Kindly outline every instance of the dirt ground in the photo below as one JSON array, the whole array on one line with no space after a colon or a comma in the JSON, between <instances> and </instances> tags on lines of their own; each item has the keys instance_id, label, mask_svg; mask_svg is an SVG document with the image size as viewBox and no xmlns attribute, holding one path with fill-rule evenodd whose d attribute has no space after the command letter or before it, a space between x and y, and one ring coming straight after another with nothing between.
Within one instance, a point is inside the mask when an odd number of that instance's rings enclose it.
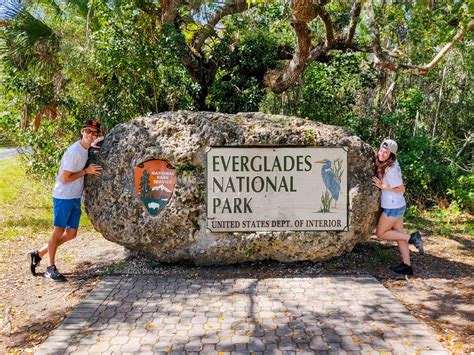
<instances>
[{"instance_id":1,"label":"dirt ground","mask_svg":"<svg viewBox=\"0 0 474 355\"><path fill-rule=\"evenodd\" d=\"M34 278L30 272L26 257L28 252L38 248L47 238L32 245L31 239L26 239L14 241L4 241L0 243L0 331L0 354L11 353L25 353L33 351L36 345L44 341L54 328L58 326L66 316L76 305L80 300L87 296L106 273L114 272L111 268L118 262L126 258L126 254L124 248L108 241L94 233L81 233L75 240L68 243L59 249L57 264L59 270L63 272L69 281L65 283L55 283L42 276L47 264L44 259L37 269L40 275Z\"/></svg>"},{"instance_id":2,"label":"dirt ground","mask_svg":"<svg viewBox=\"0 0 474 355\"><path fill-rule=\"evenodd\" d=\"M32 352L38 344L42 343L76 305L82 299L91 291L104 275L114 273L133 273L139 270L159 275L176 275L192 277L222 278L231 277L251 277L256 278L306 276L324 276L334 274L372 274L403 303L413 315L431 327L442 344L453 353L474 353L474 315L473 311L474 289L474 269L473 240L469 234L429 235L425 238L425 257L412 253L415 277L408 280L397 280L387 267L399 261L397 249L391 243L382 243L374 239L357 245L352 253L324 262L302 262L291 264L284 264L272 261L254 262L222 267L202 267L159 264L148 259L132 257L121 247L107 241L94 233L81 233L77 239L66 244L59 252L58 268L70 280L66 283L54 283L40 276L34 278L29 272L25 255L34 248L30 239L0 243L0 316L1 332L0 353L23 353ZM46 265L44 261L38 269L42 273Z\"/></svg>"}]
</instances>

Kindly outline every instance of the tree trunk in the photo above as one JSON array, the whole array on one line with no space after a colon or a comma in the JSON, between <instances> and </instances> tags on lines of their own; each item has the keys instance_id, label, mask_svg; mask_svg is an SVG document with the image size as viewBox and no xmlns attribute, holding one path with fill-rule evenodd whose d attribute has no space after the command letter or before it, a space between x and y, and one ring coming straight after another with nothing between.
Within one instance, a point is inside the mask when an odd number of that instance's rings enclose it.
<instances>
[{"instance_id":1,"label":"tree trunk","mask_svg":"<svg viewBox=\"0 0 474 355\"><path fill-rule=\"evenodd\" d=\"M439 112L442 100L443 89L447 70L448 63L447 62L443 69L442 78L441 84L440 85L439 96L436 111L435 116L432 133L432 138L430 148L430 152L431 154L433 150L436 131L438 121L439 117Z\"/></svg>"},{"instance_id":2,"label":"tree trunk","mask_svg":"<svg viewBox=\"0 0 474 355\"><path fill-rule=\"evenodd\" d=\"M213 61L206 62L199 60L197 68L190 71L192 79L201 87L194 97L194 102L197 109L201 111L208 111L209 107L206 103L206 99L208 95L210 87L212 86L215 80L215 76L217 71L217 66Z\"/></svg>"}]
</instances>

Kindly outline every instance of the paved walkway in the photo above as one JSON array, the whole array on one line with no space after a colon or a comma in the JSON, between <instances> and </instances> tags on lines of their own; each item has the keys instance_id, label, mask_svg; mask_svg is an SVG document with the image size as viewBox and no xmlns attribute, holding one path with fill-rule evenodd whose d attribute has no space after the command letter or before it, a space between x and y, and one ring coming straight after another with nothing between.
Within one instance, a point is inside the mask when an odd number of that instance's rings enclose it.
<instances>
[{"instance_id":1,"label":"paved walkway","mask_svg":"<svg viewBox=\"0 0 474 355\"><path fill-rule=\"evenodd\" d=\"M172 277L142 276L125 277L109 276L77 307L40 347L36 354L55 353L148 353L199 354L234 353L241 354L258 353L271 354L378 353L410 354L414 353L447 354L427 326L421 323L373 277L337 277L209 280L205 279L183 279Z\"/></svg>"},{"instance_id":2,"label":"paved walkway","mask_svg":"<svg viewBox=\"0 0 474 355\"><path fill-rule=\"evenodd\" d=\"M18 156L18 150L15 148L0 148L0 159L2 159L16 156L17 154Z\"/></svg>"},{"instance_id":3,"label":"paved walkway","mask_svg":"<svg viewBox=\"0 0 474 355\"><path fill-rule=\"evenodd\" d=\"M28 153L32 153L32 149L30 148L21 148L12 147L8 148L0 148L0 159L3 159L17 156L19 154L20 150L20 149L24 152Z\"/></svg>"}]
</instances>

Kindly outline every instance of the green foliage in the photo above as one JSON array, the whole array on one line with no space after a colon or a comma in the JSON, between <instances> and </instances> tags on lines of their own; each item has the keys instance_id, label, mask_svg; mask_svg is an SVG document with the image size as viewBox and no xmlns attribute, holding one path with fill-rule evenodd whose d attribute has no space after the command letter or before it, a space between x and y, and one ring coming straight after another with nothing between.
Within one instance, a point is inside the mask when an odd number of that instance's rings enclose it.
<instances>
[{"instance_id":1,"label":"green foliage","mask_svg":"<svg viewBox=\"0 0 474 355\"><path fill-rule=\"evenodd\" d=\"M446 164L439 164L443 159L443 153L441 149L436 149L430 152L430 139L426 136L411 138L401 136L398 140L400 146L403 150L397 155L401 166L405 184L409 192L409 202L414 202L420 200L428 201L429 199L433 200L443 195L450 185L455 173L453 167Z\"/></svg>"},{"instance_id":2,"label":"green foliage","mask_svg":"<svg viewBox=\"0 0 474 355\"><path fill-rule=\"evenodd\" d=\"M207 98L208 106L220 112L233 113L239 112L258 111L259 105L265 94L263 78L267 70L276 66L277 60L275 38L265 31L251 32L238 29L234 33L224 36L212 53L212 57L216 58L220 65L215 82L211 87Z\"/></svg>"},{"instance_id":3,"label":"green foliage","mask_svg":"<svg viewBox=\"0 0 474 355\"><path fill-rule=\"evenodd\" d=\"M456 202L458 206L459 206L463 209L469 210L471 213L474 212L474 174L468 175L462 175L458 177L456 181L451 188L448 189L448 195L451 196L452 200Z\"/></svg>"},{"instance_id":4,"label":"green foliage","mask_svg":"<svg viewBox=\"0 0 474 355\"><path fill-rule=\"evenodd\" d=\"M306 69L302 78L303 82L301 97L296 114L299 116L326 123L337 125L346 125L347 118L351 117L352 107L356 102L356 94L365 91L372 83L370 76L362 72L363 58L358 55L349 54L349 55L335 53L331 64L321 63L313 63Z\"/></svg>"},{"instance_id":5,"label":"green foliage","mask_svg":"<svg viewBox=\"0 0 474 355\"><path fill-rule=\"evenodd\" d=\"M57 17L58 8L49 14L46 8L41 20L33 16L33 9L21 8L19 14L8 28L0 31L0 78L0 132L1 140L32 147L34 153L30 158L30 171L42 175L52 175L57 168L64 148L76 139L76 130L85 119L97 118L109 128L138 116L162 111L193 108L192 94L197 88L173 52L174 48L170 43L174 41L165 30L157 31L153 27L153 20L141 11L137 11L133 1L122 1L119 8L114 8L101 1L83 2L66 2L67 6L61 7L62 15Z\"/></svg>"},{"instance_id":6,"label":"green foliage","mask_svg":"<svg viewBox=\"0 0 474 355\"><path fill-rule=\"evenodd\" d=\"M267 112L294 115L316 121L334 125L341 125L349 127L355 133L363 132L373 124L370 120L365 120L354 110L354 106L367 96L375 83L375 77L368 66L364 55L358 54L346 54L335 51L332 55L330 64L317 62L308 65L302 76L300 84L281 95L269 93L261 105L260 110Z\"/></svg>"},{"instance_id":7,"label":"green foliage","mask_svg":"<svg viewBox=\"0 0 474 355\"><path fill-rule=\"evenodd\" d=\"M15 98L13 92L4 91L0 91L0 145L7 146L18 146L18 142L20 135L21 130L18 122L17 117L19 117L19 112L17 112L15 105ZM0 90L5 87L0 84Z\"/></svg>"},{"instance_id":8,"label":"green foliage","mask_svg":"<svg viewBox=\"0 0 474 355\"><path fill-rule=\"evenodd\" d=\"M73 109L75 115L80 116L82 111L88 116L99 117L109 128L138 116L164 111L182 109L193 109L192 94L197 88L191 81L175 52L180 40L176 33L167 27L158 32L154 27L154 20L149 15L137 10L134 1L120 1L119 12L102 2L96 2L95 14L100 20L100 28L91 35L89 41L92 50L70 51L64 54L64 64L66 73L71 79L71 99L78 104ZM82 88L89 89L86 96L79 96Z\"/></svg>"},{"instance_id":9,"label":"green foliage","mask_svg":"<svg viewBox=\"0 0 474 355\"><path fill-rule=\"evenodd\" d=\"M71 124L63 121L45 121L39 128L37 132L25 131L22 137L21 145L31 148L32 154L24 157L28 165L28 172L43 178L53 178L57 173L61 158L68 146L70 142L80 139L80 126L76 126L76 129L71 129ZM76 124L73 122L72 127Z\"/></svg>"},{"instance_id":10,"label":"green foliage","mask_svg":"<svg viewBox=\"0 0 474 355\"><path fill-rule=\"evenodd\" d=\"M248 258L250 258L254 256L256 251L254 247L251 247L247 248L244 252L244 256Z\"/></svg>"},{"instance_id":11,"label":"green foliage","mask_svg":"<svg viewBox=\"0 0 474 355\"><path fill-rule=\"evenodd\" d=\"M198 200L200 203L205 204L206 202L206 193L204 189L199 189L197 192L196 196Z\"/></svg>"},{"instance_id":12,"label":"green foliage","mask_svg":"<svg viewBox=\"0 0 474 355\"><path fill-rule=\"evenodd\" d=\"M309 144L314 143L315 137L315 133L313 129L311 128L310 128L305 131L305 138L308 143Z\"/></svg>"},{"instance_id":13,"label":"green foliage","mask_svg":"<svg viewBox=\"0 0 474 355\"><path fill-rule=\"evenodd\" d=\"M399 146L399 152L397 156L401 166L405 185L408 191L408 199L411 204L417 201L433 201L445 195L457 173L455 166L442 163L449 154L442 144L433 143L428 126L417 123L417 113L427 99L417 87L402 93L397 111L382 116L380 129L383 137L392 137L396 139Z\"/></svg>"},{"instance_id":14,"label":"green foliage","mask_svg":"<svg viewBox=\"0 0 474 355\"><path fill-rule=\"evenodd\" d=\"M464 25L471 19L472 13L472 4L470 10L468 1L460 0L462 1L433 3L431 10L425 1L421 2L403 1L384 4L383 8L376 6L376 10L378 14L378 21L383 29L381 41L389 43L391 48L395 48L406 53L412 57L414 63L425 63L430 61L439 50L439 44L448 42L452 39L460 25Z\"/></svg>"},{"instance_id":15,"label":"green foliage","mask_svg":"<svg viewBox=\"0 0 474 355\"><path fill-rule=\"evenodd\" d=\"M190 176L196 169L196 166L192 165L190 162L186 161L182 163L175 164L176 174L176 175L180 175L182 174L186 176Z\"/></svg>"}]
</instances>

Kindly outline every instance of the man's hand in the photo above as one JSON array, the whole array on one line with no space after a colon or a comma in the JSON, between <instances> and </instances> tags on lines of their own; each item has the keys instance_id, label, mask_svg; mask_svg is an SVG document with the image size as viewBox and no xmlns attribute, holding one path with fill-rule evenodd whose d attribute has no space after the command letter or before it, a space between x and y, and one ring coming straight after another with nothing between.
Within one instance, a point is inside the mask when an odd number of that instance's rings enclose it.
<instances>
[{"instance_id":1,"label":"man's hand","mask_svg":"<svg viewBox=\"0 0 474 355\"><path fill-rule=\"evenodd\" d=\"M103 168L100 166L96 164L90 164L84 171L86 172L84 173L91 175L100 176L102 173Z\"/></svg>"},{"instance_id":2,"label":"man's hand","mask_svg":"<svg viewBox=\"0 0 474 355\"><path fill-rule=\"evenodd\" d=\"M96 138L91 145L91 147L93 147L100 148L101 144L102 141L103 143L104 137L105 136L101 136L97 138Z\"/></svg>"}]
</instances>

